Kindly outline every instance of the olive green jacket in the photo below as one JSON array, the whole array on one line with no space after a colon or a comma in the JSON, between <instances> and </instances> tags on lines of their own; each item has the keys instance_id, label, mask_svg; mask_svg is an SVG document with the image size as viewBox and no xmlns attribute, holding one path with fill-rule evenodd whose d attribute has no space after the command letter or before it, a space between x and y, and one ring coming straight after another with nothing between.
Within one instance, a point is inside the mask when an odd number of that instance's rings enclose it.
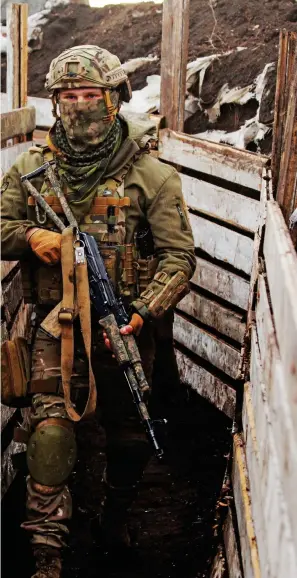
<instances>
[{"instance_id":1,"label":"olive green jacket","mask_svg":"<svg viewBox=\"0 0 297 578\"><path fill-rule=\"evenodd\" d=\"M140 221L147 221L151 228L156 252L159 262L157 272L163 271L170 275L182 270L190 280L195 268L194 242L183 198L180 179L176 170L148 154L142 154L131 167L124 180L125 195L131 199L131 205L126 208L126 243L133 243L135 233ZM19 177L40 167L44 161L41 147L35 146L21 154L3 179L1 202L1 232L2 260L15 260L27 257L31 250L26 239L26 231L35 226L40 226L36 219L35 208L27 205L28 194ZM111 177L121 169L139 148L137 142L143 142L144 133L136 126L128 123L129 135L124 141L120 149L110 164L104 178ZM45 177L41 176L32 179L32 184L40 191ZM152 281L148 288L155 291L157 287L156 282ZM142 305L138 302L138 309Z\"/></svg>"}]
</instances>

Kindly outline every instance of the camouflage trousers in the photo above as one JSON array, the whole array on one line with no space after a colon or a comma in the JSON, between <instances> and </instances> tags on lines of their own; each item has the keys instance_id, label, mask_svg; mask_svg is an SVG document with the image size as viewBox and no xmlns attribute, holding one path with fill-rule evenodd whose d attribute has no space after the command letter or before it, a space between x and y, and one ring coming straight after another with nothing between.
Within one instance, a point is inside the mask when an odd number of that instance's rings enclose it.
<instances>
[{"instance_id":1,"label":"camouflage trousers","mask_svg":"<svg viewBox=\"0 0 297 578\"><path fill-rule=\"evenodd\" d=\"M112 487L123 488L136 487L151 456L151 449L147 441L128 387L123 375L109 351L104 347L102 333L98 329L94 339L93 358L92 362L96 380L101 417L101 425L105 428L106 440L106 465L105 482ZM32 544L43 544L60 548L66 545L72 511L72 502L66 479L61 485L51 487L41 484L30 475L27 479L27 520L22 524L22 528L30 532ZM51 340L47 335L39 331L36 337L32 354L33 363L32 370L32 379L41 375L40 368L50 377L59 375L60 359L60 344ZM59 394L38 393L33 396L31 412L31 426L32 432L49 418L56 418L68 421L63 396ZM144 328L138 340L139 347L147 380L151 381L155 352L153 331L149 326ZM81 386L87 384L87 377L84 373L85 360L78 341L76 347L74 372L76 385Z\"/></svg>"}]
</instances>

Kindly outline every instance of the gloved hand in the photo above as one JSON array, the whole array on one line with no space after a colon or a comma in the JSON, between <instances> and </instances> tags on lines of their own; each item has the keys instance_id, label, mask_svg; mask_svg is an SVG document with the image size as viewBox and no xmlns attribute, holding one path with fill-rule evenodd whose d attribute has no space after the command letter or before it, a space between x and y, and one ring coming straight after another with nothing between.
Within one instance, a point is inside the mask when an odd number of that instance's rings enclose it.
<instances>
[{"instance_id":1,"label":"gloved hand","mask_svg":"<svg viewBox=\"0 0 297 578\"><path fill-rule=\"evenodd\" d=\"M139 335L143 325L144 321L142 317L138 314L137 313L133 313L130 321L128 325L125 326L120 329L120 333L123 335L128 335L133 333L133 334L137 336ZM106 333L104 331L103 333L104 341L107 348L111 349L110 341L109 340Z\"/></svg>"},{"instance_id":2,"label":"gloved hand","mask_svg":"<svg viewBox=\"0 0 297 578\"><path fill-rule=\"evenodd\" d=\"M51 231L45 229L37 228L33 228L27 232L26 236L29 244L32 250L44 263L49 264L55 264L59 262L61 258L61 234Z\"/></svg>"}]
</instances>

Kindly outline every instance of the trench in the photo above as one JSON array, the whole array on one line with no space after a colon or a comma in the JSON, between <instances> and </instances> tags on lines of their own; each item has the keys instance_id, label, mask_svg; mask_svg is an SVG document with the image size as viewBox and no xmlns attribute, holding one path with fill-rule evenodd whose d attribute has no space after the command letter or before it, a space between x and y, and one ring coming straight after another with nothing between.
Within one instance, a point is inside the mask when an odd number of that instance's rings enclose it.
<instances>
[{"instance_id":1,"label":"trench","mask_svg":"<svg viewBox=\"0 0 297 578\"><path fill-rule=\"evenodd\" d=\"M93 521L99 511L103 493L101 478L104 465L104 433L96 419L80 425L77 432L78 458L70 483L74 506L69 550L65 559L63 578L148 578L152 576L160 578L206 578L210 576L210 568L217 546L213 528L214 524L215 506L219 496L226 467L226 456L230 450L231 434L231 421L223 414L193 391L175 383L174 387L155 388L156 393L153 399L153 410L155 415L162 415L168 419L166 434L162 436L165 449L165 459L162 464L152 457L142 480L139 495L130 512L129 527L134 545L133 554L127 557L110 556L94 547L91 531ZM2 502L2 578L29 578L33 572L33 562L27 537L19 527L25 512L25 472L18 474ZM164 383L164 355L164 351L155 382Z\"/></svg>"}]
</instances>

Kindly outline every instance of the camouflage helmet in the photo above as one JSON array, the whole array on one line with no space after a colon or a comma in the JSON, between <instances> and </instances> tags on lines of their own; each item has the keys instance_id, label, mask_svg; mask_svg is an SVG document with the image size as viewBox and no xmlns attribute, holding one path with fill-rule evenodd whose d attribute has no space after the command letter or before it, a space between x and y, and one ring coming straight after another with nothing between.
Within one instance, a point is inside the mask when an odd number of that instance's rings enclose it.
<instances>
[{"instance_id":1,"label":"camouflage helmet","mask_svg":"<svg viewBox=\"0 0 297 578\"><path fill-rule=\"evenodd\" d=\"M112 54L106 50L94 45L81 45L65 50L56 58L51 62L49 71L46 77L45 87L52 95L55 90L88 87L99 87L107 89L119 89L120 97L122 101L129 102L131 95L131 89L128 77L121 65L120 61L117 56Z\"/></svg>"}]
</instances>

